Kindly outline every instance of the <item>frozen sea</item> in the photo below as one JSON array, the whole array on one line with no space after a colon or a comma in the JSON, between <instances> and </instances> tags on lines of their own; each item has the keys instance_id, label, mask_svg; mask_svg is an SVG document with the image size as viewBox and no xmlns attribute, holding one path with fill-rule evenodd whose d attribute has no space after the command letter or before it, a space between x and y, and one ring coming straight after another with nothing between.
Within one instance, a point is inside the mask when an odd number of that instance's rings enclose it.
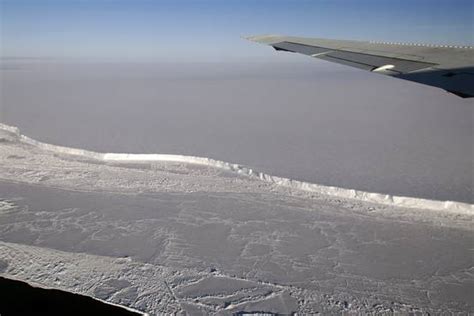
<instances>
[{"instance_id":1,"label":"frozen sea","mask_svg":"<svg viewBox=\"0 0 474 316\"><path fill-rule=\"evenodd\" d=\"M44 142L105 152L162 153L202 156L246 165L269 174L321 184L368 191L441 200L451 200L473 203L472 184L473 156L473 100L459 98L437 89L305 58L294 62L244 63L148 63L22 61L4 62L1 67L1 90L0 121L20 128L23 133Z\"/></svg>"}]
</instances>

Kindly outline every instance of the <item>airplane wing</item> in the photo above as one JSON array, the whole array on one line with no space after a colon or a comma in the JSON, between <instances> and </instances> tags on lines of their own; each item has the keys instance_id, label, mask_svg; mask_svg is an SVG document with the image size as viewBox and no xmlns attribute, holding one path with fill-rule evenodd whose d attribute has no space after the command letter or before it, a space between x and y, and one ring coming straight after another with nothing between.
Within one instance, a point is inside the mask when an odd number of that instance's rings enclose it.
<instances>
[{"instance_id":1,"label":"airplane wing","mask_svg":"<svg viewBox=\"0 0 474 316\"><path fill-rule=\"evenodd\" d=\"M440 88L463 98L474 97L474 47L466 46L450 46L379 42L371 42L323 39L268 35L246 37L252 41L269 45L279 51L296 52L316 58L358 68L376 73L383 74Z\"/></svg>"}]
</instances>

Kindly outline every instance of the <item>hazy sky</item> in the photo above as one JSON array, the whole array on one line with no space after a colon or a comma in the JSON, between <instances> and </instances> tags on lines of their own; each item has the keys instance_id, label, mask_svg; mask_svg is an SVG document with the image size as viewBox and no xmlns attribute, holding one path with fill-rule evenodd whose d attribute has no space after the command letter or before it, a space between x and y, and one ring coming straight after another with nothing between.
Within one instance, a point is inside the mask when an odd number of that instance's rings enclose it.
<instances>
[{"instance_id":1,"label":"hazy sky","mask_svg":"<svg viewBox=\"0 0 474 316\"><path fill-rule=\"evenodd\" d=\"M128 0L1 0L1 56L6 57L73 57L131 59L150 59L179 61L272 59L274 55L257 45L241 40L240 35L267 33L347 39L409 41L436 43L473 44L474 31L473 20L474 2L470 0L343 0L324 1L320 0L307 1L301 0L208 0L204 1L178 0L163 1Z\"/></svg>"}]
</instances>

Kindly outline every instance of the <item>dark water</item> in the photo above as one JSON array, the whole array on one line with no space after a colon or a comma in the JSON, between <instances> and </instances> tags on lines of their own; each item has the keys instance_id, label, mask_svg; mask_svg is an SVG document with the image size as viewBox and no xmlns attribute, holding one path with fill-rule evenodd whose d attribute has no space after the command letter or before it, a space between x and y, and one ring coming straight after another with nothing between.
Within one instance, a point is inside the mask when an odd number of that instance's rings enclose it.
<instances>
[{"instance_id":1,"label":"dark water","mask_svg":"<svg viewBox=\"0 0 474 316\"><path fill-rule=\"evenodd\" d=\"M1 69L1 95L0 121L21 127L24 134L46 142L106 152L169 153L203 156L247 165L270 174L316 183L375 192L442 200L474 202L472 191L473 149L473 101L459 98L437 89L344 67L303 59L308 62L283 63L217 64L90 63L86 64L44 63L19 64Z\"/></svg>"},{"instance_id":2,"label":"dark water","mask_svg":"<svg viewBox=\"0 0 474 316\"><path fill-rule=\"evenodd\" d=\"M83 295L76 294L54 289L45 289L31 286L24 282L0 277L0 315L4 316L17 315L115 315L142 315L116 306L106 304Z\"/></svg>"}]
</instances>

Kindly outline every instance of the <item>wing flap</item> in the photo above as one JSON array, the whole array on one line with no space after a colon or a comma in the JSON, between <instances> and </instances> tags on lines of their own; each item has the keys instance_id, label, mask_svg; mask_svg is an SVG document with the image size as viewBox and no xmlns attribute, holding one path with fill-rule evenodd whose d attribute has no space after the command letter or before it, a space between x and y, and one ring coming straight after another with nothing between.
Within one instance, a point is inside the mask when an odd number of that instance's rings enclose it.
<instances>
[{"instance_id":1,"label":"wing flap","mask_svg":"<svg viewBox=\"0 0 474 316\"><path fill-rule=\"evenodd\" d=\"M288 42L281 42L279 43L271 44L271 46L278 50L301 53L302 54L312 56L319 54L325 53L331 51L331 49L322 47L308 45L296 43Z\"/></svg>"},{"instance_id":2,"label":"wing flap","mask_svg":"<svg viewBox=\"0 0 474 316\"><path fill-rule=\"evenodd\" d=\"M343 48L334 49L290 42L286 42L275 43L271 44L275 49L299 53L307 55L324 60L341 64L365 70L371 71L385 66L390 65L390 72L400 74L419 70L435 66L436 64L393 57L382 56L353 51L348 51Z\"/></svg>"}]
</instances>

